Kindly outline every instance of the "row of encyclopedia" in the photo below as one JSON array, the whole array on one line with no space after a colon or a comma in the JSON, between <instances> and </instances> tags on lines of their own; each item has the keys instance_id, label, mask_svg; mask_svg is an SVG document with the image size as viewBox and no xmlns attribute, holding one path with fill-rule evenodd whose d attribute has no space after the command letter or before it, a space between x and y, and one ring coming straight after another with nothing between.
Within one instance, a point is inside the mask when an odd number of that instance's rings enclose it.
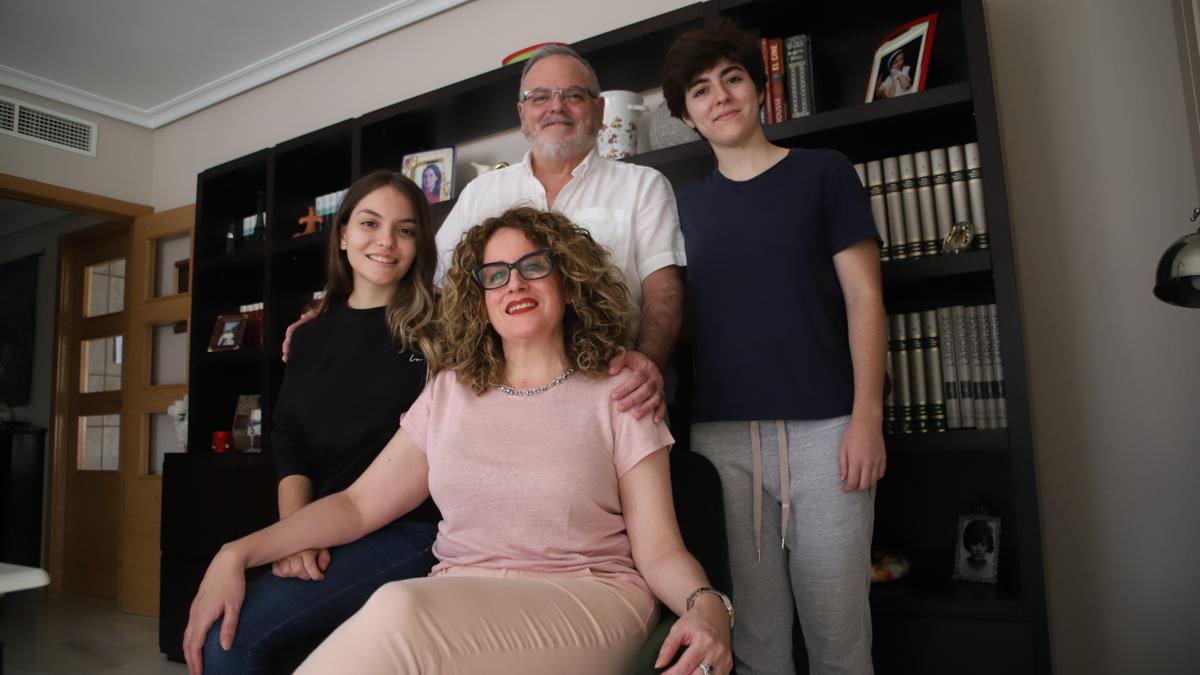
<instances>
[{"instance_id":1,"label":"row of encyclopedia","mask_svg":"<svg viewBox=\"0 0 1200 675\"><path fill-rule=\"evenodd\" d=\"M885 401L884 412L885 433L900 434L939 432L948 429L1000 429L1008 426L997 312L995 304L971 306L959 305L890 316L887 366L893 384Z\"/></svg>"},{"instance_id":2,"label":"row of encyclopedia","mask_svg":"<svg viewBox=\"0 0 1200 675\"><path fill-rule=\"evenodd\" d=\"M868 193L871 210L882 244L880 254L883 260L917 259L927 256L990 248L978 143L967 143L856 164L855 169Z\"/></svg>"}]
</instances>

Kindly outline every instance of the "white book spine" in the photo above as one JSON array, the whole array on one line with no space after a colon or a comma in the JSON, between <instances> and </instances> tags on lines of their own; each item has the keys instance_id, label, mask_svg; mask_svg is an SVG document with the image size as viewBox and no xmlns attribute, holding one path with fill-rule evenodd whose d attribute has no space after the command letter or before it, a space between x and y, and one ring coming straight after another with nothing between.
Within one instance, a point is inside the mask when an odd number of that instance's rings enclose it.
<instances>
[{"instance_id":1,"label":"white book spine","mask_svg":"<svg viewBox=\"0 0 1200 675\"><path fill-rule=\"evenodd\" d=\"M864 163L855 163L853 166L858 176L863 187L866 188L867 182Z\"/></svg>"},{"instance_id":2,"label":"white book spine","mask_svg":"<svg viewBox=\"0 0 1200 675\"><path fill-rule=\"evenodd\" d=\"M984 388L983 396L989 428L999 428L999 418L995 394L996 386L995 361L995 348L991 329L989 312L987 306L981 305L976 308L980 338Z\"/></svg>"},{"instance_id":3,"label":"white book spine","mask_svg":"<svg viewBox=\"0 0 1200 675\"><path fill-rule=\"evenodd\" d=\"M914 154L921 237L921 254L928 256L937 254L939 249L939 242L931 177L929 152L922 151Z\"/></svg>"},{"instance_id":4,"label":"white book spine","mask_svg":"<svg viewBox=\"0 0 1200 675\"><path fill-rule=\"evenodd\" d=\"M922 341L924 350L924 361L930 421L930 430L937 432L945 431L947 427L947 419L942 372L942 361L940 353L939 324L935 309L921 312Z\"/></svg>"},{"instance_id":5,"label":"white book spine","mask_svg":"<svg viewBox=\"0 0 1200 675\"><path fill-rule=\"evenodd\" d=\"M947 428L952 429L962 428L962 422L959 403L959 395L954 340L953 322L949 307L939 307L936 312L938 322L942 377L944 384L944 396L946 408Z\"/></svg>"},{"instance_id":6,"label":"white book spine","mask_svg":"<svg viewBox=\"0 0 1200 675\"><path fill-rule=\"evenodd\" d=\"M968 336L965 314L965 308L961 305L956 305L951 308L953 323L957 376L959 388L959 398L962 428L976 428L976 420L974 400L974 392L970 353L970 340Z\"/></svg>"},{"instance_id":7,"label":"white book spine","mask_svg":"<svg viewBox=\"0 0 1200 675\"><path fill-rule=\"evenodd\" d=\"M988 316L993 339L994 350L994 358L995 384L993 395L997 403L997 427L1002 428L1008 428L1007 409L1001 351L1001 346L997 305L993 303L988 306Z\"/></svg>"},{"instance_id":8,"label":"white book spine","mask_svg":"<svg viewBox=\"0 0 1200 675\"><path fill-rule=\"evenodd\" d=\"M912 384L911 389L914 423L914 432L923 433L930 431L930 419L928 405L928 394L926 380L924 352L921 339L922 335L921 321L919 313L911 312L904 315L907 332L909 375Z\"/></svg>"},{"instance_id":9,"label":"white book spine","mask_svg":"<svg viewBox=\"0 0 1200 675\"><path fill-rule=\"evenodd\" d=\"M867 185L870 206L873 218L882 243L881 250L881 259L889 261L891 252L889 230L884 194L884 188L882 166L880 161L874 160L866 163Z\"/></svg>"},{"instance_id":10,"label":"white book spine","mask_svg":"<svg viewBox=\"0 0 1200 675\"><path fill-rule=\"evenodd\" d=\"M954 222L949 183L949 174L945 148L937 148L930 151L930 161L931 181L933 186L938 244L939 251Z\"/></svg>"},{"instance_id":11,"label":"white book spine","mask_svg":"<svg viewBox=\"0 0 1200 675\"><path fill-rule=\"evenodd\" d=\"M964 328L967 336L972 380L972 391L974 402L976 428L981 429L991 428L984 399L984 386L985 380L983 370L982 351L977 310L975 306L965 306L964 311L965 324Z\"/></svg>"},{"instance_id":12,"label":"white book spine","mask_svg":"<svg viewBox=\"0 0 1200 675\"><path fill-rule=\"evenodd\" d=\"M896 428L900 433L909 434L913 433L913 413L911 393L911 384L907 351L906 327L903 315L894 315L890 317L891 329L891 347L896 376L896 413L897 423Z\"/></svg>"},{"instance_id":13,"label":"white book spine","mask_svg":"<svg viewBox=\"0 0 1200 675\"><path fill-rule=\"evenodd\" d=\"M982 249L990 247L982 181L981 176L981 166L978 143L967 143L964 148L967 181L972 218L972 223L975 234L975 246Z\"/></svg>"},{"instance_id":14,"label":"white book spine","mask_svg":"<svg viewBox=\"0 0 1200 675\"><path fill-rule=\"evenodd\" d=\"M890 252L893 259L907 259L907 240L906 227L903 214L903 206L900 191L901 190L898 160L897 156L883 159L883 170L884 188L891 247Z\"/></svg>"},{"instance_id":15,"label":"white book spine","mask_svg":"<svg viewBox=\"0 0 1200 675\"><path fill-rule=\"evenodd\" d=\"M949 172L949 180L951 193L954 223L968 222L972 220L966 182L965 166L962 146L955 145L947 148L947 152Z\"/></svg>"},{"instance_id":16,"label":"white book spine","mask_svg":"<svg viewBox=\"0 0 1200 675\"><path fill-rule=\"evenodd\" d=\"M908 258L920 258L922 254L922 240L921 223L916 190L916 176L913 155L909 154L899 156L899 166L902 206L903 210L906 236L906 253Z\"/></svg>"}]
</instances>

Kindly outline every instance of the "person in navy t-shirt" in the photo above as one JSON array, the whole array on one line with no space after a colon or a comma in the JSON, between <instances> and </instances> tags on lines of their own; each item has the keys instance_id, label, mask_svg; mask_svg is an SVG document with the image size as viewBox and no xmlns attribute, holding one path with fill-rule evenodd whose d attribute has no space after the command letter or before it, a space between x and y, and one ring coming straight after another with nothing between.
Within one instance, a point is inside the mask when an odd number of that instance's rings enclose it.
<instances>
[{"instance_id":1,"label":"person in navy t-shirt","mask_svg":"<svg viewBox=\"0 0 1200 675\"><path fill-rule=\"evenodd\" d=\"M886 469L882 414L886 327L880 279L879 245L865 192L848 158L832 150L785 149L768 142L758 115L765 93L759 42L731 25L685 33L670 48L665 68L664 95L671 112L708 140L717 158L717 170L679 193L679 209L687 256L687 308L694 330L694 386L692 448L712 461L722 478L733 587L740 617L732 638L738 674L793 673L791 625L793 605L800 616L812 673L871 673L871 625L868 599L875 485Z\"/></svg>"}]
</instances>

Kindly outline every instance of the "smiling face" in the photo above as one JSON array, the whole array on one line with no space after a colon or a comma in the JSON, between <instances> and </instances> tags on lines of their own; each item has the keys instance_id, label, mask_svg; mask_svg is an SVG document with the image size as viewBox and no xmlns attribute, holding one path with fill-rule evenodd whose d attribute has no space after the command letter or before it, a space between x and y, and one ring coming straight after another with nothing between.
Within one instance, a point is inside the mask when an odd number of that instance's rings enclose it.
<instances>
[{"instance_id":1,"label":"smiling face","mask_svg":"<svg viewBox=\"0 0 1200 675\"><path fill-rule=\"evenodd\" d=\"M423 171L422 176L422 188L424 192L428 194L436 192L438 188L438 182L439 178L437 170L433 165L427 165Z\"/></svg>"},{"instance_id":2,"label":"smiling face","mask_svg":"<svg viewBox=\"0 0 1200 675\"><path fill-rule=\"evenodd\" d=\"M518 342L532 343L542 341L561 347L563 343L563 320L566 303L562 281L557 271L543 278L529 281L513 269L506 285L484 292L484 300L489 321L506 346ZM484 264L496 262L514 263L521 258L542 248L529 240L521 230L504 226L494 232L484 248L482 257Z\"/></svg>"},{"instance_id":3,"label":"smiling face","mask_svg":"<svg viewBox=\"0 0 1200 675\"><path fill-rule=\"evenodd\" d=\"M353 290L350 295L350 303L356 307L378 306L387 302L396 291L397 282L408 273L416 254L416 218L413 206L401 192L389 186L383 186L369 193L354 206L348 223L341 228L341 247L352 270Z\"/></svg>"},{"instance_id":4,"label":"smiling face","mask_svg":"<svg viewBox=\"0 0 1200 675\"><path fill-rule=\"evenodd\" d=\"M548 102L540 106L527 101L517 103L522 130L535 154L564 159L577 157L581 159L593 147L603 115L603 98L588 98L577 104L566 103L560 95L552 95ZM576 85L594 93L595 83L584 65L570 56L557 54L542 58L530 67L522 83L522 91L538 88L559 89Z\"/></svg>"},{"instance_id":5,"label":"smiling face","mask_svg":"<svg viewBox=\"0 0 1200 675\"><path fill-rule=\"evenodd\" d=\"M701 133L710 143L720 146L736 146L744 144L760 129L759 110L764 95L757 91L745 68L724 57L714 66L696 75L691 81L685 92L684 100L686 111L683 121Z\"/></svg>"}]
</instances>

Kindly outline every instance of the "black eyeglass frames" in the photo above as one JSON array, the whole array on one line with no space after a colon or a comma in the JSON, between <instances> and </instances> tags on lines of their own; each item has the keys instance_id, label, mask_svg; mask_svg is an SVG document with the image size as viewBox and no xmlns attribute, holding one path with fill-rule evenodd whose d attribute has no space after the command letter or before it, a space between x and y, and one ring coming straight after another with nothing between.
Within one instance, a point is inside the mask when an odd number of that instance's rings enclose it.
<instances>
[{"instance_id":1,"label":"black eyeglass frames","mask_svg":"<svg viewBox=\"0 0 1200 675\"><path fill-rule=\"evenodd\" d=\"M525 255L514 262L492 262L481 265L473 270L472 275L475 282L484 290L492 290L503 287L508 284L512 270L516 270L527 282L547 277L553 270L553 257L548 250L538 250Z\"/></svg>"}]
</instances>

